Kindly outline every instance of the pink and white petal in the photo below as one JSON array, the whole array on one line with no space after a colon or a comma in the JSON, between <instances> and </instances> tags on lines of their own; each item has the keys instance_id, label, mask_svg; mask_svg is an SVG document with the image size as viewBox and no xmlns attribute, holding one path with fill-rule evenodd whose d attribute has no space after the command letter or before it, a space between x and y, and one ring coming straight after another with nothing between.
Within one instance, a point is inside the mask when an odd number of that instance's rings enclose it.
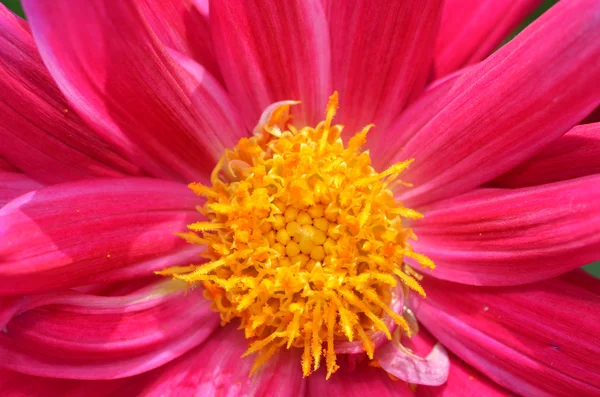
<instances>
[{"instance_id":1,"label":"pink and white petal","mask_svg":"<svg viewBox=\"0 0 600 397\"><path fill-rule=\"evenodd\" d=\"M533 157L490 183L493 186L513 188L538 185L592 175L600 173L600 123L594 123L577 126L555 141Z\"/></svg>"},{"instance_id":2,"label":"pink and white petal","mask_svg":"<svg viewBox=\"0 0 600 397\"><path fill-rule=\"evenodd\" d=\"M484 60L523 20L543 1L539 0L447 0L444 4L439 33L435 47L434 68L434 78L439 78L467 65Z\"/></svg>"},{"instance_id":3,"label":"pink and white petal","mask_svg":"<svg viewBox=\"0 0 600 397\"><path fill-rule=\"evenodd\" d=\"M302 126L322 121L328 97L331 93L330 44L326 18L320 0L293 1L282 6L279 0L231 0L233 1L210 1L210 19L217 56L227 88L243 115L246 126L250 131L255 126L263 110L273 102L285 100L299 100L303 102L294 113L296 122Z\"/></svg>"},{"instance_id":4,"label":"pink and white petal","mask_svg":"<svg viewBox=\"0 0 600 397\"><path fill-rule=\"evenodd\" d=\"M423 286L428 294L426 300L414 295L411 299L411 306L418 318L440 342L466 362L499 384L518 394L532 396L597 396L600 392L600 376L597 369L600 365L600 344L594 342L600 331L598 316L600 309L600 281L579 269L560 277L520 287L475 287L451 283L427 277L423 281Z\"/></svg>"},{"instance_id":5,"label":"pink and white petal","mask_svg":"<svg viewBox=\"0 0 600 397\"><path fill-rule=\"evenodd\" d=\"M103 276L115 272L126 275L125 267L140 267L150 272L164 267L189 264L178 260L189 260L188 256L176 255L189 246L173 233L186 230L186 225L200 218L195 208L198 200L185 185L173 182L139 178L119 178L87 180L56 185L28 193L13 200L0 209L0 295L27 294L100 282Z\"/></svg>"},{"instance_id":6,"label":"pink and white petal","mask_svg":"<svg viewBox=\"0 0 600 397\"><path fill-rule=\"evenodd\" d=\"M287 396L304 396L306 382L302 376L299 349L282 350L254 374L250 375L255 356L240 358L248 346L248 341L244 339L243 334L234 324L229 324L215 333L202 345L175 361L149 374L149 383L141 390L140 395L149 396L172 397L186 395L225 397L244 396Z\"/></svg>"},{"instance_id":7,"label":"pink and white petal","mask_svg":"<svg viewBox=\"0 0 600 397\"><path fill-rule=\"evenodd\" d=\"M333 374L329 380L325 379L326 372L323 368L311 375L308 379L308 396L320 396L343 397L350 396L373 397L383 397L414 396L406 382L398 380L393 380L383 369L374 367L369 365L369 361L363 361L353 370L349 370L343 367Z\"/></svg>"},{"instance_id":8,"label":"pink and white petal","mask_svg":"<svg viewBox=\"0 0 600 397\"><path fill-rule=\"evenodd\" d=\"M28 192L42 188L44 186L21 173L14 172L0 171L0 208L6 203L19 196Z\"/></svg>"},{"instance_id":9,"label":"pink and white petal","mask_svg":"<svg viewBox=\"0 0 600 397\"><path fill-rule=\"evenodd\" d=\"M136 382L137 378L101 381L88 381L61 379L31 376L12 371L0 369L0 388L3 397L55 397L59 395L73 397L109 397L114 396L123 391L125 386Z\"/></svg>"},{"instance_id":10,"label":"pink and white petal","mask_svg":"<svg viewBox=\"0 0 600 397\"><path fill-rule=\"evenodd\" d=\"M423 91L432 64L434 43L437 33L442 6L441 1L374 1L364 0L358 1L332 0L329 19L331 35L333 86L340 93L340 108L337 120L345 126L345 137L353 135L366 125L374 123L379 131L384 131L394 118L417 96Z\"/></svg>"},{"instance_id":11,"label":"pink and white petal","mask_svg":"<svg viewBox=\"0 0 600 397\"><path fill-rule=\"evenodd\" d=\"M448 356L450 361L449 372L447 381L442 386L429 386L421 385L417 386L415 395L419 396L426 397L442 396L449 397L502 397L513 396L512 393L492 381L484 375L468 365L454 354L450 353ZM433 349L437 342L425 328L421 326L419 332L414 336L410 338L404 338L402 341L405 346L409 348L417 355L423 356Z\"/></svg>"},{"instance_id":12,"label":"pink and white petal","mask_svg":"<svg viewBox=\"0 0 600 397\"><path fill-rule=\"evenodd\" d=\"M23 4L37 44L46 65L60 88L76 110L95 130L151 174L164 178L189 181L206 179L226 147L234 145L246 132L237 121L236 112L226 93L217 80L198 64L199 73L190 73L170 56L166 48L152 29L152 25L148 20L150 11L139 2L118 2L114 4L99 0L73 3L67 0L55 1L51 3L26 0Z\"/></svg>"},{"instance_id":13,"label":"pink and white petal","mask_svg":"<svg viewBox=\"0 0 600 397\"><path fill-rule=\"evenodd\" d=\"M376 139L366 142L371 149L373 163L375 168L381 170L386 169L410 139L433 118L458 95L454 88L460 83L472 66L460 70L431 83L415 102L414 102L396 118L388 128L379 132Z\"/></svg>"},{"instance_id":14,"label":"pink and white petal","mask_svg":"<svg viewBox=\"0 0 600 397\"><path fill-rule=\"evenodd\" d=\"M162 282L123 296L108 297L71 293L62 296L32 297L30 304L36 306L45 302L40 308L26 311L13 318L0 336L0 367L31 375L75 379L111 379L128 377L149 371L178 357L201 343L219 326L219 316L210 310L210 302L203 298L201 289L187 293L184 283L174 286Z\"/></svg>"},{"instance_id":15,"label":"pink and white petal","mask_svg":"<svg viewBox=\"0 0 600 397\"><path fill-rule=\"evenodd\" d=\"M164 45L181 53L201 64L212 76L221 82L221 74L216 59L207 15L203 14L207 10L201 10L193 0L144 0L140 5L144 8L143 12L146 16L152 30L159 38ZM202 6L208 7L207 1Z\"/></svg>"},{"instance_id":16,"label":"pink and white petal","mask_svg":"<svg viewBox=\"0 0 600 397\"><path fill-rule=\"evenodd\" d=\"M0 111L2 118L0 125L0 155L9 163L36 180L46 183L56 183L93 177L133 175L141 173L138 168L122 158L102 139L89 129L68 104L44 66L32 37L27 23L0 4Z\"/></svg>"},{"instance_id":17,"label":"pink and white petal","mask_svg":"<svg viewBox=\"0 0 600 397\"><path fill-rule=\"evenodd\" d=\"M438 203L424 213L425 217L414 224L414 230L419 239L414 244L415 250L431 258L438 267L430 273L434 277L474 285L519 285L553 277L600 259L600 174L551 184L513 190L493 189L482 189Z\"/></svg>"},{"instance_id":18,"label":"pink and white petal","mask_svg":"<svg viewBox=\"0 0 600 397\"><path fill-rule=\"evenodd\" d=\"M454 89L458 94L400 150L394 160L416 159L402 179L414 184L415 188L400 192L398 197L410 206L418 206L465 192L493 179L532 156L548 144L565 133L600 103L600 91L596 89L600 78L600 41L595 39L600 33L600 2L596 0L582 0L558 3L528 27L518 36L487 59L469 71ZM547 70L552 70L552 78L548 78Z\"/></svg>"}]
</instances>

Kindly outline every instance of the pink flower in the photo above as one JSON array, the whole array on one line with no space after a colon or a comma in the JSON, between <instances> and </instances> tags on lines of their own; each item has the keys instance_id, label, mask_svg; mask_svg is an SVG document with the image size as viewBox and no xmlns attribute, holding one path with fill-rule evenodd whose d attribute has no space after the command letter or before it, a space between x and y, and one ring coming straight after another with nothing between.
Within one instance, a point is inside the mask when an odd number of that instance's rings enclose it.
<instances>
[{"instance_id":1,"label":"pink flower","mask_svg":"<svg viewBox=\"0 0 600 397\"><path fill-rule=\"evenodd\" d=\"M29 24L0 6L0 337L0 388L3 396L81 395L232 396L244 395L481 396L592 396L600 394L600 283L576 268L600 258L600 126L597 109L600 104L600 0L563 0L491 56L502 39L540 2L535 0L441 1L228 0L208 1L23 1ZM321 188L336 192L335 215L317 200ZM270 291L293 291L298 275L309 274L302 293L291 293L288 301ZM364 136L348 139L372 123L365 155L358 150ZM295 221L305 241L283 233ZM244 278L232 283L236 264L244 265ZM181 281L157 276L155 271L191 282L187 290ZM242 257L240 245L251 247L254 240L262 242ZM263 178L279 166L271 187ZM287 328L268 334L276 320ZM188 225L199 233L183 236L178 236ZM338 91L337 126L331 125ZM240 358L249 347L260 354ZM349 148L341 152L339 132ZM397 201L386 197L391 188ZM307 261L291 262L302 254Z\"/></svg>"}]
</instances>

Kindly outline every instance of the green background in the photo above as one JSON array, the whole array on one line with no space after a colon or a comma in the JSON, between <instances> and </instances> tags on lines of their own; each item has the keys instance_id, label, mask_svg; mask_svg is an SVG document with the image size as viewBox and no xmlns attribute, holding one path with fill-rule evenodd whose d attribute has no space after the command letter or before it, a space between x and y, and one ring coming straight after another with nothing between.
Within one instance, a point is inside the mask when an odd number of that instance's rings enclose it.
<instances>
[{"instance_id":1,"label":"green background","mask_svg":"<svg viewBox=\"0 0 600 397\"><path fill-rule=\"evenodd\" d=\"M535 12L529 17L506 39L504 43L508 42L517 34L540 15L558 1L556 0L545 0ZM23 10L19 0L0 0L0 3L4 4L18 14L23 16ZM593 263L588 265L582 268L590 273L600 278L600 261ZM42 0L45 1L51 1L49 0Z\"/></svg>"}]
</instances>

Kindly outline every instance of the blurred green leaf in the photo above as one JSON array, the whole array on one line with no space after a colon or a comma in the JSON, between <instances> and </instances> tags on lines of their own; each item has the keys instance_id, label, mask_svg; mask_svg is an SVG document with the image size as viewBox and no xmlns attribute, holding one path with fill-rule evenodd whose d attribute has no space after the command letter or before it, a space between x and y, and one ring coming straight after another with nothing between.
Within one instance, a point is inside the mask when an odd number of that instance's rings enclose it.
<instances>
[{"instance_id":1,"label":"blurred green leaf","mask_svg":"<svg viewBox=\"0 0 600 397\"><path fill-rule=\"evenodd\" d=\"M21 4L20 0L0 0L0 4L1 3L14 12L19 15L23 17L24 17L24 13Z\"/></svg>"}]
</instances>

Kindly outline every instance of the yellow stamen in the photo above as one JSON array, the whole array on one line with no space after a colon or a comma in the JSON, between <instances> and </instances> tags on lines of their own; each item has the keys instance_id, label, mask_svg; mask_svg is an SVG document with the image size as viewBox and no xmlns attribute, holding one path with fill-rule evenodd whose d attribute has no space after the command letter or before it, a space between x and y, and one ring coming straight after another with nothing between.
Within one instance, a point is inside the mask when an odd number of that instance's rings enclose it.
<instances>
[{"instance_id":1,"label":"yellow stamen","mask_svg":"<svg viewBox=\"0 0 600 397\"><path fill-rule=\"evenodd\" d=\"M241 139L235 147L225 153L211 175L211 187L194 182L188 187L207 200L200 208L205 220L188 225L189 232L178 234L187 241L207 247L202 255L209 261L204 264L170 268L156 273L182 279L190 284L201 283L204 287L204 295L225 324L237 318L250 344L244 356L258 353L253 372L281 348L303 348L301 363L304 377L319 368L324 356L328 379L337 369L335 346L339 340L358 341L372 360L375 347L370 335L381 332L391 337L385 318L391 319L409 335L409 323L391 308L393 291L398 285L426 294L417 280L421 276L404 262L405 256L428 268L435 267L430 259L413 251L407 240L415 237L404 219L418 220L422 215L396 201L390 187L404 184L397 178L413 160L398 163L379 173L373 169L368 151L360 151L373 124L367 126L344 145L341 138L342 126L331 124L339 104L337 92L329 98L325 120L314 127L293 127L289 109L293 102L285 102L262 120L253 137Z\"/></svg>"}]
</instances>

